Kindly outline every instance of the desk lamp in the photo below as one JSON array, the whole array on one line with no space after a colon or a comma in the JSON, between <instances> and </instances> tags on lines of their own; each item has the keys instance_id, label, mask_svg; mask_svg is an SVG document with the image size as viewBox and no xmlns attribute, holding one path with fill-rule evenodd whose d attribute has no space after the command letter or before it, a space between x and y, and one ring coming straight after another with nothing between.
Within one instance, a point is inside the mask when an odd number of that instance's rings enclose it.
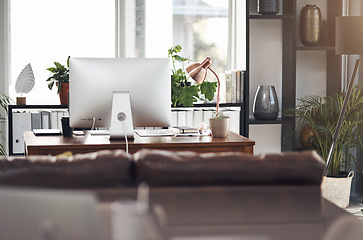
<instances>
[{"instance_id":1,"label":"desk lamp","mask_svg":"<svg viewBox=\"0 0 363 240\"><path fill-rule=\"evenodd\" d=\"M214 70L209 67L212 65L212 59L209 57L205 57L202 62L198 63L192 63L186 67L186 70L190 77L199 84L202 84L206 78L207 73L207 69L208 69L215 75L218 82L217 87L217 96L216 111L216 115L218 114L219 108L219 101L220 85L220 81L217 74L216 74Z\"/></svg>"},{"instance_id":2,"label":"desk lamp","mask_svg":"<svg viewBox=\"0 0 363 240\"><path fill-rule=\"evenodd\" d=\"M362 59L363 49L363 16L345 16L341 17L336 17L336 29L335 44L336 54L354 54L359 55L359 58L356 60L354 68L344 99L342 109L339 116L335 133L334 134L333 140L328 156L326 164L326 171L325 175L327 174L331 161L333 154L339 135L341 127L347 107L348 101L350 97L352 90L355 77L360 63Z\"/></svg>"}]
</instances>

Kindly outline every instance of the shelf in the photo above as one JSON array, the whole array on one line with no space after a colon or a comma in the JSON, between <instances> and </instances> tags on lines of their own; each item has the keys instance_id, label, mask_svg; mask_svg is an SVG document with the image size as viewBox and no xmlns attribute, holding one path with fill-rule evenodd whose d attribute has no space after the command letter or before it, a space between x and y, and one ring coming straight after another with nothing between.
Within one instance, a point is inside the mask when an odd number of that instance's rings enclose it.
<instances>
[{"instance_id":1,"label":"shelf","mask_svg":"<svg viewBox=\"0 0 363 240\"><path fill-rule=\"evenodd\" d=\"M242 103L221 103L220 102L219 107L240 107L244 104ZM193 107L216 107L216 103L195 103ZM184 108L184 107L185 106L179 106L173 107L172 105L172 108ZM185 107L186 108L187 108L189 107Z\"/></svg>"},{"instance_id":2,"label":"shelf","mask_svg":"<svg viewBox=\"0 0 363 240\"><path fill-rule=\"evenodd\" d=\"M249 18L252 19L281 19L284 17L281 15L250 15Z\"/></svg>"},{"instance_id":3,"label":"shelf","mask_svg":"<svg viewBox=\"0 0 363 240\"><path fill-rule=\"evenodd\" d=\"M306 46L298 45L300 46L296 46L296 50L302 50L300 51L311 50L320 50L331 51L335 51L335 46Z\"/></svg>"},{"instance_id":4,"label":"shelf","mask_svg":"<svg viewBox=\"0 0 363 240\"><path fill-rule=\"evenodd\" d=\"M45 109L49 108L56 109L60 108L58 109L68 108L68 105L9 105L9 109L38 109L38 108L40 109L47 108Z\"/></svg>"},{"instance_id":5,"label":"shelf","mask_svg":"<svg viewBox=\"0 0 363 240\"><path fill-rule=\"evenodd\" d=\"M250 118L249 120L249 124L281 124L282 122L281 118L277 118L276 120L257 120L254 118Z\"/></svg>"}]
</instances>

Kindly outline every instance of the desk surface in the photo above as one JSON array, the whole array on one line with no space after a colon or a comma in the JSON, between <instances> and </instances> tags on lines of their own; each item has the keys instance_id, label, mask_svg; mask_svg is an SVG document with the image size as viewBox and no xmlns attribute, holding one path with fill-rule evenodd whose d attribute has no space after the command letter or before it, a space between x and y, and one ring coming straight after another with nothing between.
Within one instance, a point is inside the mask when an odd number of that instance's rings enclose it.
<instances>
[{"instance_id":1,"label":"desk surface","mask_svg":"<svg viewBox=\"0 0 363 240\"><path fill-rule=\"evenodd\" d=\"M230 131L226 138L214 138L210 136L190 137L161 136L159 137L141 137L134 133L135 140L129 141L129 152L134 153L143 148L159 149L176 151L180 151L184 150L200 152L217 152L238 151L253 154L254 141ZM50 154L55 155L60 154L66 151L70 151L74 153L84 153L108 149L125 149L125 141L121 140L114 140L110 141L106 136L82 136L64 137L60 135L58 136L36 136L31 132L24 132L24 138L25 150L27 155L46 155Z\"/></svg>"}]
</instances>

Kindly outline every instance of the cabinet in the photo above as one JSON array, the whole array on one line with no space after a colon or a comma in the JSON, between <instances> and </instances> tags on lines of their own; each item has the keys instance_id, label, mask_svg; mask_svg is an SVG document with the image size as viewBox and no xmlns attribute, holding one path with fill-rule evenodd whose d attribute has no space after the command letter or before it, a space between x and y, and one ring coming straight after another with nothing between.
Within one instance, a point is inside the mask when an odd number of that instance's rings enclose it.
<instances>
[{"instance_id":1,"label":"cabinet","mask_svg":"<svg viewBox=\"0 0 363 240\"><path fill-rule=\"evenodd\" d=\"M247 3L247 67L249 75L250 89L249 124L281 124L281 151L285 151L296 150L299 146L297 142L297 136L293 133L295 128L295 118L282 116L275 121L263 122L265 121L255 121L252 116L252 111L253 97L256 85L263 85L267 82L271 85L279 85L276 88L279 95L280 109L295 108L297 98L309 95L337 93L341 91L341 57L335 54L334 42L335 38L335 17L340 15L341 11L341 0L317 0L313 1L297 0L284 0L280 1L280 12L276 15L261 15L257 13L256 0L249 0ZM317 46L309 47L301 45L299 34L299 17L301 8L309 3L315 4L322 10L323 28L322 42ZM324 87L320 90L317 90L317 84ZM262 31L266 31L269 35L263 35ZM269 72L271 76L270 79L266 79ZM314 61L319 61L315 66ZM256 44L262 44L257 47ZM265 61L269 58L269 62Z\"/></svg>"},{"instance_id":2,"label":"cabinet","mask_svg":"<svg viewBox=\"0 0 363 240\"><path fill-rule=\"evenodd\" d=\"M41 128L46 128L61 129L60 118L68 115L68 105L9 105L8 112L8 137L9 155L24 155L24 145L23 132ZM197 104L191 108L172 108L172 116L176 116L173 122L172 120L172 125L187 126L185 125L194 126L203 121L207 122L208 116L211 116L213 111L215 111L216 103L209 103L207 104ZM227 111L227 114L231 115L231 131L245 135L246 123L245 117L246 115L244 110L245 102L239 103L224 103L220 104L221 111Z\"/></svg>"},{"instance_id":3,"label":"cabinet","mask_svg":"<svg viewBox=\"0 0 363 240\"><path fill-rule=\"evenodd\" d=\"M61 130L60 120L62 116L68 116L68 105L9 105L8 110L8 137L9 155L24 155L24 146L23 131L31 131L32 129L49 128L57 129L57 128Z\"/></svg>"}]
</instances>

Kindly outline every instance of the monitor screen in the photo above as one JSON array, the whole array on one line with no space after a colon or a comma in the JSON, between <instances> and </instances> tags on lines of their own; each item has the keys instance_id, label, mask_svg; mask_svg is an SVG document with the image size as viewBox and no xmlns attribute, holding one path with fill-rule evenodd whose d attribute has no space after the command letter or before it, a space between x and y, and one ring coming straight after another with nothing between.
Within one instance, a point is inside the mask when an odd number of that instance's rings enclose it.
<instances>
[{"instance_id":1,"label":"monitor screen","mask_svg":"<svg viewBox=\"0 0 363 240\"><path fill-rule=\"evenodd\" d=\"M70 58L69 67L69 77L70 81L69 98L70 128L110 127L111 120L112 102L114 92L128 92L130 101L133 124L134 127L166 127L170 126L171 118L171 91L170 68L170 60L167 58Z\"/></svg>"}]
</instances>

